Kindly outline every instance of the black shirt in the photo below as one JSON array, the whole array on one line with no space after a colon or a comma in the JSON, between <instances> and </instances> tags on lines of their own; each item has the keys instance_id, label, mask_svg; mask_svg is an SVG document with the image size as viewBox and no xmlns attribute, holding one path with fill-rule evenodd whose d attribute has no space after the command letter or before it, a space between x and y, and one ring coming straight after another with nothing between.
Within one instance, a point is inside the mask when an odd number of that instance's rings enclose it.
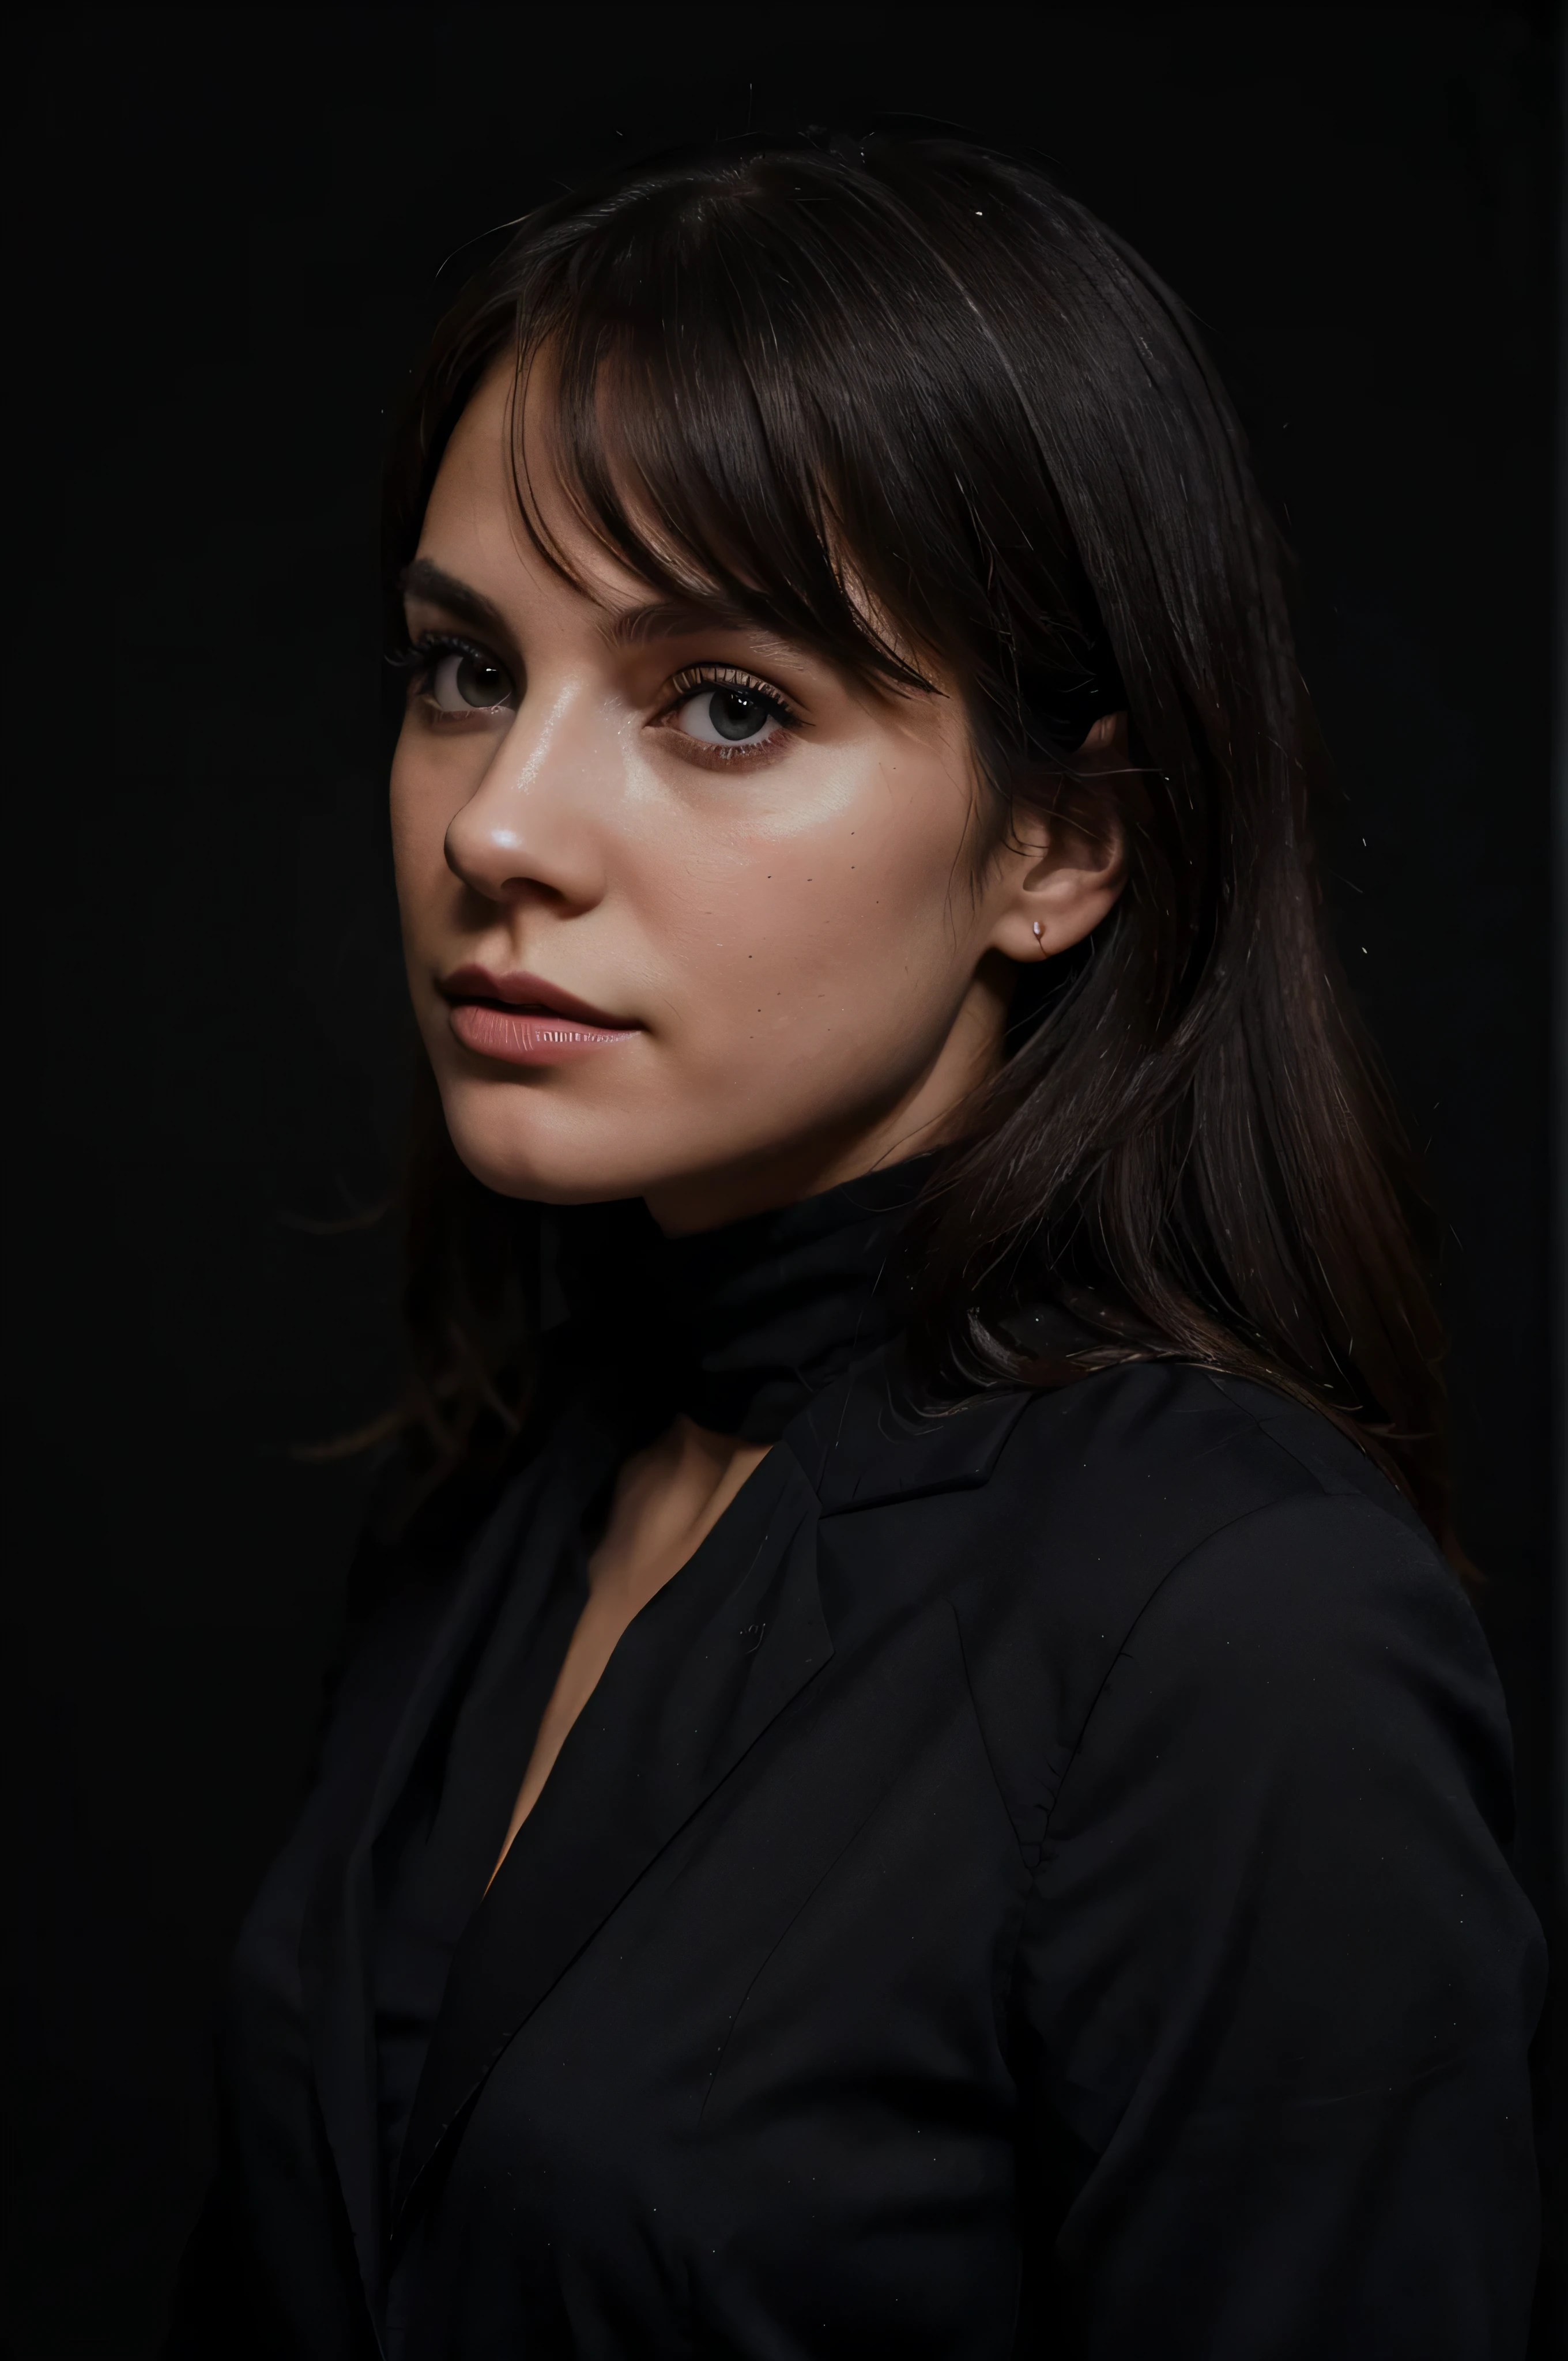
<instances>
[{"instance_id":1,"label":"black shirt","mask_svg":"<svg viewBox=\"0 0 1568 2361\"><path fill-rule=\"evenodd\" d=\"M317 1789L241 1940L225 2049L225 2167L188 2277L181 2350L345 2356L862 2355L1176 2356L1474 2361L1523 2351L1536 2232L1524 2057L1540 1999L1540 1935L1508 1871L1508 1742L1494 1675L1464 1594L1403 1501L1328 1422L1264 1389L1179 1367L1135 1366L1051 1394L1000 1393L938 1415L912 1400L885 1333L897 1325L887 1229L903 1183L886 1203L850 1191L646 1260L639 1290L655 1324L589 1302L587 1369L454 1574L394 1591L339 1689ZM628 1436L676 1404L707 1405L706 1423L783 1437L695 1556L630 1626L488 1894L481 1895L582 1597L585 1557Z\"/></svg>"},{"instance_id":2,"label":"black shirt","mask_svg":"<svg viewBox=\"0 0 1568 2361\"><path fill-rule=\"evenodd\" d=\"M383 2196L390 2202L410 2112L443 2000L451 1957L494 1869L545 1705L587 1597L587 1563L620 1461L644 1433L661 1430L678 1409L712 1432L773 1444L823 1387L894 1333L904 1289L896 1255L899 1223L936 1159L927 1155L790 1208L678 1240L665 1240L637 1205L557 1218L551 1244L565 1307L598 1341L581 1413L559 1425L547 1449L550 1482L531 1515L526 1548L543 1583L516 1582L498 1594L493 1612L374 1850L374 1991ZM732 1523L729 1546L745 1546Z\"/></svg>"}]
</instances>

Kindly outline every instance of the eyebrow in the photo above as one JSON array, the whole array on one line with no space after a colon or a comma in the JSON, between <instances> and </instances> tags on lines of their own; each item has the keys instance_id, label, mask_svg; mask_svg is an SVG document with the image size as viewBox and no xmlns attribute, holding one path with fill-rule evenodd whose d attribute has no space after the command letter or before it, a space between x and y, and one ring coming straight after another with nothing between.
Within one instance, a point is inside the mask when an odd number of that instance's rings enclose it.
<instances>
[{"instance_id":1,"label":"eyebrow","mask_svg":"<svg viewBox=\"0 0 1568 2361\"><path fill-rule=\"evenodd\" d=\"M757 616L717 596L710 598L696 598L657 600L608 615L600 628L614 645L641 645L658 639L685 636L707 630L756 632L761 627Z\"/></svg>"},{"instance_id":2,"label":"eyebrow","mask_svg":"<svg viewBox=\"0 0 1568 2361\"><path fill-rule=\"evenodd\" d=\"M431 559L418 558L403 569L398 579L398 589L404 598L418 598L438 606L477 627L498 632L505 632L505 620L498 608L479 593L441 569Z\"/></svg>"},{"instance_id":3,"label":"eyebrow","mask_svg":"<svg viewBox=\"0 0 1568 2361\"><path fill-rule=\"evenodd\" d=\"M682 637L710 630L757 632L761 627L755 615L717 595L710 598L698 597L657 600L604 614L599 629L613 646L639 646L663 638ZM426 558L418 558L405 567L397 580L402 597L423 598L477 627L499 634L507 632L505 618L491 601Z\"/></svg>"}]
</instances>

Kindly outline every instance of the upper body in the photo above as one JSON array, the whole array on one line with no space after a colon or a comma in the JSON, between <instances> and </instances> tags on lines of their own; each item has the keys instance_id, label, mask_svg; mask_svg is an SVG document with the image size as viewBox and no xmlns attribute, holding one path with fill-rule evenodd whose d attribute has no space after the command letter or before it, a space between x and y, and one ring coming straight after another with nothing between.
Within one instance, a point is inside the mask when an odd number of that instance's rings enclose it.
<instances>
[{"instance_id":1,"label":"upper body","mask_svg":"<svg viewBox=\"0 0 1568 2361\"><path fill-rule=\"evenodd\" d=\"M1029 169L948 140L800 138L634 169L532 214L443 325L396 448L389 536L406 698L390 784L398 889L420 1049L407 1291L414 1381L312 1796L242 1935L224 2043L225 2164L188 2270L176 2341L187 2354L429 2356L849 2353L1481 2360L1521 2350L1536 2232L1523 2060L1540 1996L1539 1935L1507 1869L1508 1741L1494 1678L1457 1576L1420 1191L1339 975L1312 867L1314 748L1271 539L1232 415L1179 305L1124 248Z\"/></svg>"},{"instance_id":2,"label":"upper body","mask_svg":"<svg viewBox=\"0 0 1568 2361\"><path fill-rule=\"evenodd\" d=\"M487 1893L483 1889L584 1593L585 1540L616 1453L615 1418L583 1396L561 1410L456 1569L410 1576L372 1620L338 1694L311 1811L258 1900L238 1952L226 2039L227 2178L185 2350L397 2356L905 2353L954 2355L1466 2356L1522 2351L1536 2223L1525 2055L1541 1982L1539 1934L1506 1865L1509 1749L1495 1675L1461 1587L1392 1486L1327 1422L1255 1385L1163 1365L1108 1372L1055 1393L1010 1392L937 1419L909 1410L886 1347L807 1400L696 1554L630 1626Z\"/></svg>"}]
</instances>

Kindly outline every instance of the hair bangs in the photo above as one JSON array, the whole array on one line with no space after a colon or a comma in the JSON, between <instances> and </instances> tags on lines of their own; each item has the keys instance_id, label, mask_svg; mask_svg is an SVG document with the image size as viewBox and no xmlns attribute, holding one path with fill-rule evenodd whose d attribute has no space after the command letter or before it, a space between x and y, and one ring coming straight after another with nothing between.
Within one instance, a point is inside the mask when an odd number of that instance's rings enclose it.
<instances>
[{"instance_id":1,"label":"hair bangs","mask_svg":"<svg viewBox=\"0 0 1568 2361\"><path fill-rule=\"evenodd\" d=\"M744 283L736 254L716 236L687 244L680 258L680 308L656 299L670 257L628 254L620 242L603 257L578 256L579 270L552 276L518 312L513 478L523 523L541 556L567 579L579 580L559 535L550 530L524 448L524 415L534 401L546 404L548 466L570 513L598 550L673 605L717 609L816 650L857 678L885 690L934 690L936 667L920 646L922 618L903 602L875 544L852 531L858 459L840 420L826 417L820 381L760 269Z\"/></svg>"}]
</instances>

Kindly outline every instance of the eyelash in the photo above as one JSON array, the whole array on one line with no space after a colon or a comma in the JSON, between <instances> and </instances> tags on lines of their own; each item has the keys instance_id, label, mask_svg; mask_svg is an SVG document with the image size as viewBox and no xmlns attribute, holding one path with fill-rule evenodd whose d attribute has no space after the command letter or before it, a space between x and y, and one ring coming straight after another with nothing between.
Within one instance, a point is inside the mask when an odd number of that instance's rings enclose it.
<instances>
[{"instance_id":1,"label":"eyelash","mask_svg":"<svg viewBox=\"0 0 1568 2361\"><path fill-rule=\"evenodd\" d=\"M386 659L392 667L411 675L410 686L416 695L428 686L428 676L435 662L444 655L455 653L471 658L480 664L496 664L510 677L510 668L502 664L491 650L458 635L442 632L424 632L416 640L407 641Z\"/></svg>"},{"instance_id":2,"label":"eyelash","mask_svg":"<svg viewBox=\"0 0 1568 2361\"><path fill-rule=\"evenodd\" d=\"M738 687L754 693L782 724L799 728L801 719L773 683L733 665L699 664L674 675L669 686L667 711L674 709L705 688Z\"/></svg>"},{"instance_id":3,"label":"eyelash","mask_svg":"<svg viewBox=\"0 0 1568 2361\"><path fill-rule=\"evenodd\" d=\"M802 719L773 684L738 666L701 664L683 669L672 677L658 720L666 723L683 704L707 688L740 687L755 694L783 729L799 730ZM484 664L500 664L491 650L452 632L425 632L394 651L387 660L393 667L409 675L413 694L423 693L434 664L443 655L456 653ZM767 751L769 741L757 745L737 744L733 749L702 748L704 756L718 755L725 763L755 758Z\"/></svg>"}]
</instances>

